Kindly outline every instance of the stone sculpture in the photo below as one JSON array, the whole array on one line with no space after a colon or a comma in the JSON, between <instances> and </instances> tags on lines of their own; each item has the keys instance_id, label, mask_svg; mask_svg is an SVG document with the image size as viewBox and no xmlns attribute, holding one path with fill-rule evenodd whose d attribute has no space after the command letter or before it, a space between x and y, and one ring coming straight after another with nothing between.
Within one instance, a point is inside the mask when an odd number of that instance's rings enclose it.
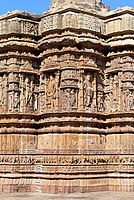
<instances>
[{"instance_id":1,"label":"stone sculpture","mask_svg":"<svg viewBox=\"0 0 134 200\"><path fill-rule=\"evenodd\" d=\"M52 110L55 109L56 103L56 85L55 78L51 75L50 75L47 87L46 96L47 94L47 102L48 110Z\"/></svg>"},{"instance_id":2,"label":"stone sculpture","mask_svg":"<svg viewBox=\"0 0 134 200\"><path fill-rule=\"evenodd\" d=\"M57 193L78 192L105 191L111 190L118 191L134 191L134 186L134 101L134 39L133 35L134 31L134 9L128 7L122 8L112 11L100 0L51 0L51 5L49 10L42 15L31 14L24 11L14 11L10 12L0 17L0 192L36 192Z\"/></svg>"},{"instance_id":3,"label":"stone sculpture","mask_svg":"<svg viewBox=\"0 0 134 200\"><path fill-rule=\"evenodd\" d=\"M86 75L84 82L84 102L85 108L86 110L90 110L91 109L91 105L93 100L93 89L91 83L91 77L88 73L88 75Z\"/></svg>"}]
</instances>

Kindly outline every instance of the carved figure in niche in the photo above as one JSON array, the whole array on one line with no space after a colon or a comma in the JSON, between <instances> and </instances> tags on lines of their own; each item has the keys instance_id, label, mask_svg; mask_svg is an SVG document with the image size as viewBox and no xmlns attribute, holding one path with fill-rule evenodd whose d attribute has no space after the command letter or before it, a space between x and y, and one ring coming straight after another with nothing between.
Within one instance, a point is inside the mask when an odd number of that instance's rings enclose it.
<instances>
[{"instance_id":1,"label":"carved figure in niche","mask_svg":"<svg viewBox=\"0 0 134 200\"><path fill-rule=\"evenodd\" d=\"M26 106L28 104L29 94L30 87L28 78L26 78L25 81L25 94Z\"/></svg>"},{"instance_id":2,"label":"carved figure in niche","mask_svg":"<svg viewBox=\"0 0 134 200\"><path fill-rule=\"evenodd\" d=\"M40 112L43 112L45 109L45 92L41 92L40 95L40 100L39 98L40 104Z\"/></svg>"},{"instance_id":3,"label":"carved figure in niche","mask_svg":"<svg viewBox=\"0 0 134 200\"><path fill-rule=\"evenodd\" d=\"M117 99L117 97L119 90L118 92L119 88L119 84L118 77L117 75L114 75L113 84L113 89L114 95L114 99Z\"/></svg>"},{"instance_id":4,"label":"carved figure in niche","mask_svg":"<svg viewBox=\"0 0 134 200\"><path fill-rule=\"evenodd\" d=\"M63 90L62 97L62 106L63 110L67 110L70 111L72 109L76 109L77 108L76 93L75 89L73 88L67 88Z\"/></svg>"},{"instance_id":5,"label":"carved figure in niche","mask_svg":"<svg viewBox=\"0 0 134 200\"><path fill-rule=\"evenodd\" d=\"M13 110L14 106L14 92L13 91L9 93L9 111L11 111L11 113L14 109Z\"/></svg>"},{"instance_id":6,"label":"carved figure in niche","mask_svg":"<svg viewBox=\"0 0 134 200\"><path fill-rule=\"evenodd\" d=\"M109 84L110 82L109 88L110 92L109 94L110 102L109 111L112 112L117 112L118 110L119 96L119 84L118 77L119 76L115 75L110 77L110 81Z\"/></svg>"},{"instance_id":7,"label":"carved figure in niche","mask_svg":"<svg viewBox=\"0 0 134 200\"><path fill-rule=\"evenodd\" d=\"M38 109L38 94L36 93L34 93L34 111L37 111Z\"/></svg>"},{"instance_id":8,"label":"carved figure in niche","mask_svg":"<svg viewBox=\"0 0 134 200\"><path fill-rule=\"evenodd\" d=\"M98 92L98 100L97 98L98 104L98 111L100 112L104 111L104 99L103 92L99 91Z\"/></svg>"},{"instance_id":9,"label":"carved figure in niche","mask_svg":"<svg viewBox=\"0 0 134 200\"><path fill-rule=\"evenodd\" d=\"M129 99L130 95L130 92L128 88L124 93L124 100L125 108L124 106L125 111L129 111L130 109L130 97Z\"/></svg>"},{"instance_id":10,"label":"carved figure in niche","mask_svg":"<svg viewBox=\"0 0 134 200\"><path fill-rule=\"evenodd\" d=\"M40 77L40 91L44 91L45 88L44 77L42 74Z\"/></svg>"},{"instance_id":11,"label":"carved figure in niche","mask_svg":"<svg viewBox=\"0 0 134 200\"><path fill-rule=\"evenodd\" d=\"M20 100L19 99L19 94L18 93L14 93L14 102L13 103L14 111L19 111Z\"/></svg>"},{"instance_id":12,"label":"carved figure in niche","mask_svg":"<svg viewBox=\"0 0 134 200\"><path fill-rule=\"evenodd\" d=\"M117 112L118 110L118 94L116 98L115 97L114 91L110 93L110 112Z\"/></svg>"},{"instance_id":13,"label":"carved figure in niche","mask_svg":"<svg viewBox=\"0 0 134 200\"><path fill-rule=\"evenodd\" d=\"M130 93L130 110L134 110L134 95L132 90Z\"/></svg>"},{"instance_id":14,"label":"carved figure in niche","mask_svg":"<svg viewBox=\"0 0 134 200\"><path fill-rule=\"evenodd\" d=\"M25 100L26 106L28 106L32 107L33 103L33 82L32 80L30 85L29 81L28 76L25 80L25 87L26 85L25 90Z\"/></svg>"},{"instance_id":15,"label":"carved figure in niche","mask_svg":"<svg viewBox=\"0 0 134 200\"><path fill-rule=\"evenodd\" d=\"M70 97L70 93L71 89L69 88L67 88L63 90L62 93L62 106L63 110L70 110L70 103L69 99Z\"/></svg>"},{"instance_id":16,"label":"carved figure in niche","mask_svg":"<svg viewBox=\"0 0 134 200\"><path fill-rule=\"evenodd\" d=\"M117 112L118 110L118 96L117 98L117 99L116 99L112 97L113 101L112 99L111 102L112 107L111 105L112 109L111 111L113 112Z\"/></svg>"},{"instance_id":17,"label":"carved figure in niche","mask_svg":"<svg viewBox=\"0 0 134 200\"><path fill-rule=\"evenodd\" d=\"M89 74L87 75L86 75L84 83L84 105L86 110L90 110L91 108L91 107L93 100L93 88L91 82L91 75Z\"/></svg>"},{"instance_id":18,"label":"carved figure in niche","mask_svg":"<svg viewBox=\"0 0 134 200\"><path fill-rule=\"evenodd\" d=\"M72 108L76 108L77 107L76 104L76 94L75 89L71 89L70 94L70 107Z\"/></svg>"},{"instance_id":19,"label":"carved figure in niche","mask_svg":"<svg viewBox=\"0 0 134 200\"><path fill-rule=\"evenodd\" d=\"M109 94L106 94L105 97L105 111L107 112L111 111L109 110L110 106L110 99Z\"/></svg>"},{"instance_id":20,"label":"carved figure in niche","mask_svg":"<svg viewBox=\"0 0 134 200\"><path fill-rule=\"evenodd\" d=\"M45 109L45 101L46 103L45 99L46 101L45 94L45 78L43 74L41 74L40 79L40 98L38 100L39 102L40 112L43 112Z\"/></svg>"},{"instance_id":21,"label":"carved figure in niche","mask_svg":"<svg viewBox=\"0 0 134 200\"><path fill-rule=\"evenodd\" d=\"M134 97L133 92L128 89L127 89L124 94L124 100L125 108L124 106L125 111L129 111L134 109Z\"/></svg>"},{"instance_id":22,"label":"carved figure in niche","mask_svg":"<svg viewBox=\"0 0 134 200\"><path fill-rule=\"evenodd\" d=\"M46 96L47 94L47 103L48 109L52 109L55 108L56 104L55 106L56 102L56 83L55 78L51 75L50 74L49 83L48 81Z\"/></svg>"}]
</instances>

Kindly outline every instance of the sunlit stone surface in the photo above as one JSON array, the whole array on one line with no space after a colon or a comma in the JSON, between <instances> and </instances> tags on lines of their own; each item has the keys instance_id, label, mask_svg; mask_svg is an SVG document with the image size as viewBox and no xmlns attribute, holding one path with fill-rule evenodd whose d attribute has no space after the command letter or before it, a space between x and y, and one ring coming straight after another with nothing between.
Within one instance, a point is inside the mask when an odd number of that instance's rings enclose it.
<instances>
[{"instance_id":1,"label":"sunlit stone surface","mask_svg":"<svg viewBox=\"0 0 134 200\"><path fill-rule=\"evenodd\" d=\"M0 192L7 192L71 193L79 193L99 191L134 191L134 185L134 69L134 9L127 7L118 9L114 11L109 11L109 8L100 1L81 0L65 1L53 0L49 10L45 13L41 15L37 15L21 11L16 11L10 12L0 17Z\"/></svg>"}]
</instances>

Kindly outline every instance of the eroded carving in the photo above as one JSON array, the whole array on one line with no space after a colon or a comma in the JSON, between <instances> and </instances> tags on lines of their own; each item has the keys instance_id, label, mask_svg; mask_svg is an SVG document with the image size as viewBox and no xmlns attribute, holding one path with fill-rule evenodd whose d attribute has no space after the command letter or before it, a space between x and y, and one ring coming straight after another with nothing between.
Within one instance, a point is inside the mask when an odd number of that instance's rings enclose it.
<instances>
[{"instance_id":1,"label":"eroded carving","mask_svg":"<svg viewBox=\"0 0 134 200\"><path fill-rule=\"evenodd\" d=\"M91 74L87 74L85 77L84 82L84 102L85 110L91 111L91 108L93 100L93 91L92 82L92 78Z\"/></svg>"},{"instance_id":2,"label":"eroded carving","mask_svg":"<svg viewBox=\"0 0 134 200\"><path fill-rule=\"evenodd\" d=\"M48 110L52 110L56 108L56 83L55 78L53 74L52 73L49 77L48 81L46 95L47 101L46 105L47 103L47 108Z\"/></svg>"}]
</instances>

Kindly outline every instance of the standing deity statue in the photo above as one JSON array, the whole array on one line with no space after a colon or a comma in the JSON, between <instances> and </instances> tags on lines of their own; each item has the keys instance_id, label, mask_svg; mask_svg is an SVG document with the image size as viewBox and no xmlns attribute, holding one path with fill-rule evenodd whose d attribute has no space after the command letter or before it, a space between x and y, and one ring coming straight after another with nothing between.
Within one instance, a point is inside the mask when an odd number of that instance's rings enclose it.
<instances>
[{"instance_id":1,"label":"standing deity statue","mask_svg":"<svg viewBox=\"0 0 134 200\"><path fill-rule=\"evenodd\" d=\"M124 101L125 107L124 108L126 112L127 110L127 112L134 109L134 97L132 91L131 92L128 88L124 93Z\"/></svg>"},{"instance_id":2,"label":"standing deity statue","mask_svg":"<svg viewBox=\"0 0 134 200\"><path fill-rule=\"evenodd\" d=\"M20 102L19 98L19 94L16 92L15 94L14 92L14 97L13 102L14 100L13 105L14 111L17 111L15 112L19 111Z\"/></svg>"},{"instance_id":3,"label":"standing deity statue","mask_svg":"<svg viewBox=\"0 0 134 200\"><path fill-rule=\"evenodd\" d=\"M39 90L40 92L38 101L39 105L40 112L46 111L45 110L45 108L46 106L45 107L46 103L45 104L46 100L45 96L46 90L46 86L45 88L46 84L45 86L45 80L46 80L43 74L40 76L40 89Z\"/></svg>"},{"instance_id":4,"label":"standing deity statue","mask_svg":"<svg viewBox=\"0 0 134 200\"><path fill-rule=\"evenodd\" d=\"M105 112L110 112L110 97L109 93L106 93L105 96Z\"/></svg>"},{"instance_id":5,"label":"standing deity statue","mask_svg":"<svg viewBox=\"0 0 134 200\"><path fill-rule=\"evenodd\" d=\"M77 107L76 102L77 104L76 99L76 94L75 89L71 89L70 94L70 106L72 109L76 109Z\"/></svg>"},{"instance_id":6,"label":"standing deity statue","mask_svg":"<svg viewBox=\"0 0 134 200\"><path fill-rule=\"evenodd\" d=\"M109 88L110 92L109 94L110 100L110 106L109 111L112 112L117 112L119 108L118 109L119 99L119 79L117 75L115 73L115 75L110 77L110 81L109 84L110 84Z\"/></svg>"},{"instance_id":7,"label":"standing deity statue","mask_svg":"<svg viewBox=\"0 0 134 200\"><path fill-rule=\"evenodd\" d=\"M91 82L91 75L87 74L89 75L86 75L84 82L84 105L86 110L90 110L91 108L91 107L93 100L93 88Z\"/></svg>"},{"instance_id":8,"label":"standing deity statue","mask_svg":"<svg viewBox=\"0 0 134 200\"><path fill-rule=\"evenodd\" d=\"M29 94L30 87L28 78L26 78L25 81L25 98L26 106L28 104Z\"/></svg>"},{"instance_id":9,"label":"standing deity statue","mask_svg":"<svg viewBox=\"0 0 134 200\"><path fill-rule=\"evenodd\" d=\"M46 111L45 110L45 92L41 92L40 95L39 102L40 112Z\"/></svg>"},{"instance_id":10,"label":"standing deity statue","mask_svg":"<svg viewBox=\"0 0 134 200\"><path fill-rule=\"evenodd\" d=\"M37 111L38 109L38 94L36 93L34 93L34 111Z\"/></svg>"},{"instance_id":11,"label":"standing deity statue","mask_svg":"<svg viewBox=\"0 0 134 200\"><path fill-rule=\"evenodd\" d=\"M49 81L47 87L47 93L46 91L47 99L47 105L49 110L50 110L56 107L56 83L55 78L51 75L50 74Z\"/></svg>"},{"instance_id":12,"label":"standing deity statue","mask_svg":"<svg viewBox=\"0 0 134 200\"><path fill-rule=\"evenodd\" d=\"M9 102L8 103L9 107L9 111L13 112L14 108L14 92L13 91L9 93Z\"/></svg>"},{"instance_id":13,"label":"standing deity statue","mask_svg":"<svg viewBox=\"0 0 134 200\"><path fill-rule=\"evenodd\" d=\"M31 108L33 107L33 81L31 80L29 80L28 76L25 80L25 101L26 107L30 109Z\"/></svg>"},{"instance_id":14,"label":"standing deity statue","mask_svg":"<svg viewBox=\"0 0 134 200\"><path fill-rule=\"evenodd\" d=\"M119 85L118 76L116 75L114 75L113 82L113 87L114 99L118 99L117 98L119 91Z\"/></svg>"},{"instance_id":15,"label":"standing deity statue","mask_svg":"<svg viewBox=\"0 0 134 200\"><path fill-rule=\"evenodd\" d=\"M20 110L20 93L19 86L19 82L12 82L14 81L12 80L10 79L8 91L8 110L11 112L19 112ZM11 76L10 77L11 79ZM17 80L14 80L15 81Z\"/></svg>"},{"instance_id":16,"label":"standing deity statue","mask_svg":"<svg viewBox=\"0 0 134 200\"><path fill-rule=\"evenodd\" d=\"M70 95L71 89L70 88L66 88L65 90L64 88L63 99L63 105L62 105L64 109L65 110L69 111L70 109Z\"/></svg>"},{"instance_id":17,"label":"standing deity statue","mask_svg":"<svg viewBox=\"0 0 134 200\"><path fill-rule=\"evenodd\" d=\"M125 109L125 111L129 111L130 109L130 101L129 97L130 93L129 89L127 89L124 94L125 99L124 97Z\"/></svg>"},{"instance_id":18,"label":"standing deity statue","mask_svg":"<svg viewBox=\"0 0 134 200\"><path fill-rule=\"evenodd\" d=\"M97 98L98 106L98 111L100 112L104 111L104 97L103 92L99 91L98 94L98 100Z\"/></svg>"},{"instance_id":19,"label":"standing deity statue","mask_svg":"<svg viewBox=\"0 0 134 200\"><path fill-rule=\"evenodd\" d=\"M130 95L130 110L134 110L134 92L132 91L131 90L129 97Z\"/></svg>"}]
</instances>

